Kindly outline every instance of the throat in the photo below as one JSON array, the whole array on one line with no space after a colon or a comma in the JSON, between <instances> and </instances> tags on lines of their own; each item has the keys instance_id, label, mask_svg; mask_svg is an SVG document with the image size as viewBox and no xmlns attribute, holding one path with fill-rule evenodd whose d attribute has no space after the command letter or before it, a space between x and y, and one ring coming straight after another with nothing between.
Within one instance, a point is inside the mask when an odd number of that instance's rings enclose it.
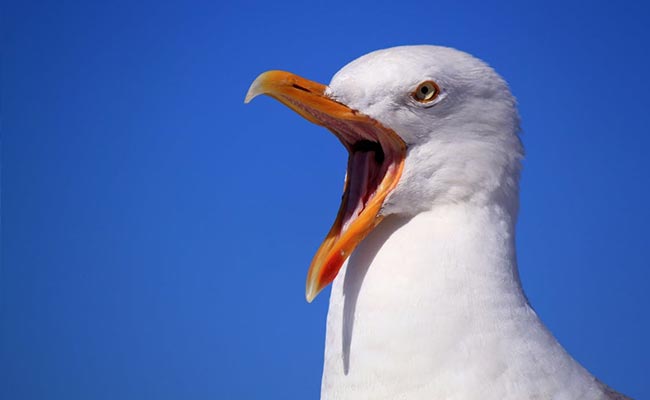
<instances>
[{"instance_id":1,"label":"throat","mask_svg":"<svg viewBox=\"0 0 650 400\"><path fill-rule=\"evenodd\" d=\"M504 374L504 370L519 362L519 357L534 357L541 366L546 350L568 357L541 323L528 304L518 277L514 243L514 219L505 209L464 205L448 205L410 218L388 217L358 247L333 283L328 317L325 362L323 380L323 395L342 386L355 387L362 384L370 392L373 380L378 387L400 388L394 395L403 395L400 382L408 382L419 391L411 394L437 394L446 399L450 393L436 392L435 385L464 376L460 382L476 379L474 387L479 387ZM368 398L383 398L381 390ZM448 374L460 374L456 378Z\"/></svg>"}]
</instances>

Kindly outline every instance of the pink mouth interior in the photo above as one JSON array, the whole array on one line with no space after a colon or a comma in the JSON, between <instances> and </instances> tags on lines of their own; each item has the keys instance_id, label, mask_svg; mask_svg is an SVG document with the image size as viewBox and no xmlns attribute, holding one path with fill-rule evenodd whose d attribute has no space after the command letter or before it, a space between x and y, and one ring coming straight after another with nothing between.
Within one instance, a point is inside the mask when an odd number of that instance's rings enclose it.
<instances>
[{"instance_id":1,"label":"pink mouth interior","mask_svg":"<svg viewBox=\"0 0 650 400\"><path fill-rule=\"evenodd\" d=\"M362 213L368 203L375 195L380 187L385 176L395 168L397 159L395 154L390 151L390 147L383 146L381 138L386 134L378 125L349 120L338 119L307 106L287 96L285 100L310 114L322 125L334 133L349 151L348 166L346 180L346 192L343 197L342 212L343 213L342 226L339 235L343 234L354 220Z\"/></svg>"},{"instance_id":2,"label":"pink mouth interior","mask_svg":"<svg viewBox=\"0 0 650 400\"><path fill-rule=\"evenodd\" d=\"M348 179L347 188L348 192L344 211L341 233L346 231L350 223L358 217L364 209L366 205L374 196L385 174L386 169L384 165L384 154L378 142L361 141L354 144L350 147L350 154L348 163L347 178Z\"/></svg>"}]
</instances>

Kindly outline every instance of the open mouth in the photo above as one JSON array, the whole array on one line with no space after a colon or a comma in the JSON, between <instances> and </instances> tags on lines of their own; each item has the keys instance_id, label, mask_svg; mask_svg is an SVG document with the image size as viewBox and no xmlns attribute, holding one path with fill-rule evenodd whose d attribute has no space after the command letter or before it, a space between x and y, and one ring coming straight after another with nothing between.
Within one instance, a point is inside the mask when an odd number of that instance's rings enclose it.
<instances>
[{"instance_id":1,"label":"open mouth","mask_svg":"<svg viewBox=\"0 0 650 400\"><path fill-rule=\"evenodd\" d=\"M343 196L337 217L325 240L321 245L311 265L307 281L307 298L312 298L334 279L343 263L361 241L375 227L380 223L383 217L380 213L384 200L397 184L403 163L403 148L400 143L389 139L387 131L378 123L334 121L328 120L324 125L334 133L348 150L349 156Z\"/></svg>"},{"instance_id":2,"label":"open mouth","mask_svg":"<svg viewBox=\"0 0 650 400\"><path fill-rule=\"evenodd\" d=\"M379 143L368 140L361 140L354 143L350 146L349 162L347 174L349 182L346 186L345 191L346 201L343 206L345 211L343 216L341 232L345 232L349 226L350 222L358 216L363 210L370 199L374 196L379 185L387 169L384 164L385 158L385 154Z\"/></svg>"},{"instance_id":3,"label":"open mouth","mask_svg":"<svg viewBox=\"0 0 650 400\"><path fill-rule=\"evenodd\" d=\"M246 103L259 94L267 94L283 103L313 123L326 127L339 139L349 152L348 164L343 197L336 220L314 257L307 276L306 297L310 303L321 290L334 280L344 262L356 247L381 221L383 217L380 212L385 199L397 184L402 173L407 146L397 134L377 121L338 102L325 95L326 86L316 83L286 72L278 71L269 71L259 76L252 84L246 98Z\"/></svg>"}]
</instances>

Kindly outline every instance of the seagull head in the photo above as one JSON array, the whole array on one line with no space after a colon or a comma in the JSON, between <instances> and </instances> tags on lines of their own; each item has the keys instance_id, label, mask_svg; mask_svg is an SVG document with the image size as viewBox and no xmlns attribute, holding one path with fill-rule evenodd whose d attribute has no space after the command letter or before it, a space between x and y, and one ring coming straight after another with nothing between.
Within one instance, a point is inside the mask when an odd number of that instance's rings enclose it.
<instances>
[{"instance_id":1,"label":"seagull head","mask_svg":"<svg viewBox=\"0 0 650 400\"><path fill-rule=\"evenodd\" d=\"M306 298L310 301L335 278L343 263L362 240L387 216L393 214L412 216L442 204L468 202L481 206L498 205L514 217L518 202L518 181L523 149L518 135L519 123L515 100L504 80L484 62L464 52L440 46L402 46L373 52L358 58L336 73L328 86L317 83L283 71L269 71L262 74L253 82L246 97L246 102L263 93L280 101L310 121L328 128L349 151L348 166L342 202L336 220L312 261L307 278Z\"/></svg>"}]
</instances>

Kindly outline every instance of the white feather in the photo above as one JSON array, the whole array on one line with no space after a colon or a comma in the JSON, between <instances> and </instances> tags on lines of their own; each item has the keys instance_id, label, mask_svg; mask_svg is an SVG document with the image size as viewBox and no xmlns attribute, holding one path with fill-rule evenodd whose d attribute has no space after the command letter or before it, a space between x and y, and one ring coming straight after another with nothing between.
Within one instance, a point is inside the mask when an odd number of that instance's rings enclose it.
<instances>
[{"instance_id":1,"label":"white feather","mask_svg":"<svg viewBox=\"0 0 650 400\"><path fill-rule=\"evenodd\" d=\"M397 132L409 146L404 175L381 209L386 218L358 247L333 283L328 318L322 396L324 400L403 399L607 399L616 396L570 357L538 318L526 299L519 281L515 250L515 228L518 206L518 181L523 150L518 135L518 118L515 102L505 82L483 62L453 49L431 46L409 46L377 51L354 61L334 76L328 95L376 119ZM443 91L431 108L415 102L410 95L418 84L432 78Z\"/></svg>"}]
</instances>

